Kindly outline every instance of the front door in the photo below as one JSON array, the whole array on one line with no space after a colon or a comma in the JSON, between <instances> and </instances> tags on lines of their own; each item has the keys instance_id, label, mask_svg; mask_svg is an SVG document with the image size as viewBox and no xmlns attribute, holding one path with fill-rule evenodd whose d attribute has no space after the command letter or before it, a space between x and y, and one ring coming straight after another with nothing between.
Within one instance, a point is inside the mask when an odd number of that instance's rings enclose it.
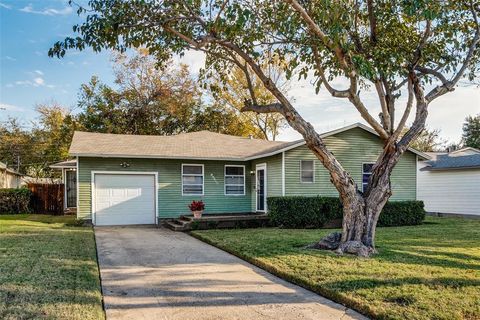
<instances>
[{"instance_id":1,"label":"front door","mask_svg":"<svg viewBox=\"0 0 480 320\"><path fill-rule=\"evenodd\" d=\"M71 208L76 207L76 171L70 170L69 170L65 172L66 176L65 182L66 194L66 204L67 208Z\"/></svg>"},{"instance_id":2,"label":"front door","mask_svg":"<svg viewBox=\"0 0 480 320\"><path fill-rule=\"evenodd\" d=\"M265 212L266 210L266 165L264 164L260 164L256 166L256 211Z\"/></svg>"}]
</instances>

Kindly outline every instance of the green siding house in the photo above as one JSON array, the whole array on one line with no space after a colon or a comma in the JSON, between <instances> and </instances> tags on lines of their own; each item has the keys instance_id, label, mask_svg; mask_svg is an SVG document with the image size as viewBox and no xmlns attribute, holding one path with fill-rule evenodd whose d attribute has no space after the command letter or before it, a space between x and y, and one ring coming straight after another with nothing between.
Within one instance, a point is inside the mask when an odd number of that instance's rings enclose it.
<instances>
[{"instance_id":1,"label":"green siding house","mask_svg":"<svg viewBox=\"0 0 480 320\"><path fill-rule=\"evenodd\" d=\"M124 135L75 132L69 153L76 158L76 180L77 218L90 219L97 225L156 224L160 219L175 218L188 213L188 204L195 200L203 200L206 206L204 214L267 212L266 198L273 196L336 196L337 192L331 183L328 172L305 145L304 140L289 142L267 141L226 135L203 131L170 136L154 136ZM362 181L367 181L371 165L381 152L382 142L372 130L360 123L322 134L330 149L344 167L350 172L357 183L360 190L364 187ZM428 156L410 148L400 160L392 175L393 195L391 200L416 200L416 171L417 161Z\"/></svg>"}]
</instances>

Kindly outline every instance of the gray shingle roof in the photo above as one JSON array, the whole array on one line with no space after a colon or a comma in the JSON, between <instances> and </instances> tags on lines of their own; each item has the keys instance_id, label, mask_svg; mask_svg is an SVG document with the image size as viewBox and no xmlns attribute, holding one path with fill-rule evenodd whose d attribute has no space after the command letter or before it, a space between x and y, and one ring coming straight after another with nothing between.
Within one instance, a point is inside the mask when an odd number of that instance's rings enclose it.
<instances>
[{"instance_id":1,"label":"gray shingle roof","mask_svg":"<svg viewBox=\"0 0 480 320\"><path fill-rule=\"evenodd\" d=\"M50 168L58 169L67 168L76 168L77 164L77 163L76 159L72 159L74 160L69 160L63 161L50 165Z\"/></svg>"},{"instance_id":2,"label":"gray shingle roof","mask_svg":"<svg viewBox=\"0 0 480 320\"><path fill-rule=\"evenodd\" d=\"M242 160L256 155L275 151L291 144L291 142L269 141L228 135L205 131L201 131L169 136L130 135L76 132L73 137L69 152L73 156L81 156L137 157L170 158L228 160Z\"/></svg>"},{"instance_id":3,"label":"gray shingle roof","mask_svg":"<svg viewBox=\"0 0 480 320\"><path fill-rule=\"evenodd\" d=\"M110 157L185 159L218 160L244 161L271 155L305 144L303 139L289 142L277 141L269 141L228 135L205 131L186 133L170 136L131 135L115 134L94 133L75 131L69 152L73 156ZM360 123L357 123L321 134L322 139L354 128L359 128L378 136L372 129ZM422 159L430 159L428 155L411 148L407 149L416 154Z\"/></svg>"},{"instance_id":4,"label":"gray shingle roof","mask_svg":"<svg viewBox=\"0 0 480 320\"><path fill-rule=\"evenodd\" d=\"M426 161L430 166L423 168L426 170L442 170L455 169L476 168L480 168L480 154L457 155L453 155L451 154L437 154L434 160Z\"/></svg>"}]
</instances>

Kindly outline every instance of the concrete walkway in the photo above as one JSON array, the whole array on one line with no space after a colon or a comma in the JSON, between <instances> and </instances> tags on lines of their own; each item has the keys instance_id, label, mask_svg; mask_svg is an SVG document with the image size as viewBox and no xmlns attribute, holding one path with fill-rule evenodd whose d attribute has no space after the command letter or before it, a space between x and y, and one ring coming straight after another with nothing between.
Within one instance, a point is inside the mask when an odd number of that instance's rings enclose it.
<instances>
[{"instance_id":1,"label":"concrete walkway","mask_svg":"<svg viewBox=\"0 0 480 320\"><path fill-rule=\"evenodd\" d=\"M185 234L163 229L143 227L96 227L95 231L107 320L120 319L174 319L191 320L270 319L274 320L313 319L366 319L355 312L309 291L282 280L238 258Z\"/></svg>"}]
</instances>

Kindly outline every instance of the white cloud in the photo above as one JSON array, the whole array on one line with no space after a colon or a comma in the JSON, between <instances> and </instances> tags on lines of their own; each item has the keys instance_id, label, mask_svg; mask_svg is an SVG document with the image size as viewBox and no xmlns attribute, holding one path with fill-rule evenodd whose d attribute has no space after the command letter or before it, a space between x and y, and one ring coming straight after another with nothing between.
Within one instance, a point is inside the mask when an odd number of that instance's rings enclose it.
<instances>
[{"instance_id":1,"label":"white cloud","mask_svg":"<svg viewBox=\"0 0 480 320\"><path fill-rule=\"evenodd\" d=\"M30 4L19 10L22 11L22 12L36 14L53 16L56 15L67 15L72 13L73 9L70 7L65 7L61 9L46 8L44 9L39 10L35 10L32 4Z\"/></svg>"},{"instance_id":2,"label":"white cloud","mask_svg":"<svg viewBox=\"0 0 480 320\"><path fill-rule=\"evenodd\" d=\"M39 75L42 76L45 74L40 70L36 70L33 72Z\"/></svg>"},{"instance_id":3,"label":"white cloud","mask_svg":"<svg viewBox=\"0 0 480 320\"><path fill-rule=\"evenodd\" d=\"M9 5L5 4L1 2L0 1L0 7L2 8L9 9L13 8Z\"/></svg>"},{"instance_id":4,"label":"white cloud","mask_svg":"<svg viewBox=\"0 0 480 320\"><path fill-rule=\"evenodd\" d=\"M44 86L45 84L45 82L43 78L39 77L38 77L34 79L34 86Z\"/></svg>"},{"instance_id":5,"label":"white cloud","mask_svg":"<svg viewBox=\"0 0 480 320\"><path fill-rule=\"evenodd\" d=\"M47 84L43 77L36 77L32 80L19 80L14 82L15 85L23 86L42 87L46 87L52 89L56 87L56 86L51 84ZM37 74L39 73L34 72ZM35 70L38 71L40 70Z\"/></svg>"},{"instance_id":6,"label":"white cloud","mask_svg":"<svg viewBox=\"0 0 480 320\"><path fill-rule=\"evenodd\" d=\"M10 56L5 56L5 59L11 61L16 61L16 59Z\"/></svg>"},{"instance_id":7,"label":"white cloud","mask_svg":"<svg viewBox=\"0 0 480 320\"><path fill-rule=\"evenodd\" d=\"M25 109L21 107L9 104L1 103L0 104L0 109L4 110L17 112L21 112L25 111Z\"/></svg>"}]
</instances>

